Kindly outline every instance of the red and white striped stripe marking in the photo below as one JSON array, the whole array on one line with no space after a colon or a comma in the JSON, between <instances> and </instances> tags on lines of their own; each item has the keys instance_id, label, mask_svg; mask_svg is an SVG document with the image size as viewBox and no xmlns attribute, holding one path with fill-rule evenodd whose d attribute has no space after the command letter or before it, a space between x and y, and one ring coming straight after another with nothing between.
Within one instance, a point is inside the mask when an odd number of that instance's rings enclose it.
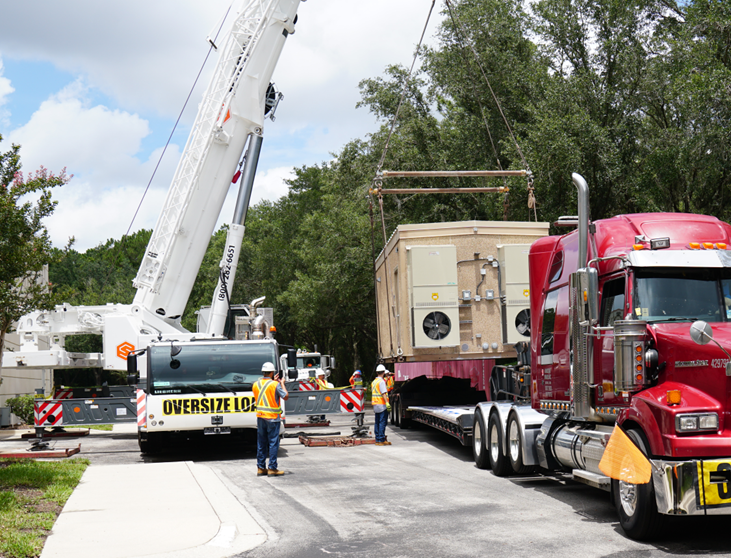
<instances>
[{"instance_id":1,"label":"red and white striped stripe marking","mask_svg":"<svg viewBox=\"0 0 731 558\"><path fill-rule=\"evenodd\" d=\"M147 419L146 406L146 395L144 391L138 388L137 393L137 423L138 427L145 427Z\"/></svg>"},{"instance_id":2,"label":"red and white striped stripe marking","mask_svg":"<svg viewBox=\"0 0 731 558\"><path fill-rule=\"evenodd\" d=\"M69 399L73 398L73 389L67 388L63 389L59 388L54 393L53 399L60 400L65 399Z\"/></svg>"},{"instance_id":3,"label":"red and white striped stripe marking","mask_svg":"<svg viewBox=\"0 0 731 558\"><path fill-rule=\"evenodd\" d=\"M340 412L345 413L359 413L364 412L365 390L359 389L346 389L341 391L340 398Z\"/></svg>"},{"instance_id":4,"label":"red and white striped stripe marking","mask_svg":"<svg viewBox=\"0 0 731 558\"><path fill-rule=\"evenodd\" d=\"M54 427L63 425L63 411L61 401L57 400L36 400L34 403L34 423L36 427Z\"/></svg>"},{"instance_id":5,"label":"red and white striped stripe marking","mask_svg":"<svg viewBox=\"0 0 731 558\"><path fill-rule=\"evenodd\" d=\"M317 386L314 384L307 381L300 381L299 384L299 390L302 391L313 391L317 390Z\"/></svg>"}]
</instances>

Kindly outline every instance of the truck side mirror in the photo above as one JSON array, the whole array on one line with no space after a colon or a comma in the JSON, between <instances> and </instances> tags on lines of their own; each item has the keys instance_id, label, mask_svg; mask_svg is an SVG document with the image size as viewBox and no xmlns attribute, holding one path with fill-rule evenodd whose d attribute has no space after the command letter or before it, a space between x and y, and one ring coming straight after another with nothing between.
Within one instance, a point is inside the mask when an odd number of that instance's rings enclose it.
<instances>
[{"instance_id":1,"label":"truck side mirror","mask_svg":"<svg viewBox=\"0 0 731 558\"><path fill-rule=\"evenodd\" d=\"M290 368L297 368L297 354L295 349L288 349L287 352L287 367Z\"/></svg>"},{"instance_id":2,"label":"truck side mirror","mask_svg":"<svg viewBox=\"0 0 731 558\"><path fill-rule=\"evenodd\" d=\"M137 383L138 374L137 369L137 355L133 353L129 353L126 360L127 366L127 384L132 385Z\"/></svg>"},{"instance_id":3,"label":"truck side mirror","mask_svg":"<svg viewBox=\"0 0 731 558\"><path fill-rule=\"evenodd\" d=\"M713 333L711 327L707 322L700 320L693 322L690 328L690 338L697 344L704 345L710 342L713 338Z\"/></svg>"},{"instance_id":4,"label":"truck side mirror","mask_svg":"<svg viewBox=\"0 0 731 558\"><path fill-rule=\"evenodd\" d=\"M330 361L329 365L330 369L335 369L336 366L335 362L335 358L334 357L330 357Z\"/></svg>"},{"instance_id":5,"label":"truck side mirror","mask_svg":"<svg viewBox=\"0 0 731 558\"><path fill-rule=\"evenodd\" d=\"M578 296L579 314L581 321L588 321L592 325L596 324L599 320L598 289L598 271L594 268L583 268L576 271L578 290L579 288Z\"/></svg>"}]
</instances>

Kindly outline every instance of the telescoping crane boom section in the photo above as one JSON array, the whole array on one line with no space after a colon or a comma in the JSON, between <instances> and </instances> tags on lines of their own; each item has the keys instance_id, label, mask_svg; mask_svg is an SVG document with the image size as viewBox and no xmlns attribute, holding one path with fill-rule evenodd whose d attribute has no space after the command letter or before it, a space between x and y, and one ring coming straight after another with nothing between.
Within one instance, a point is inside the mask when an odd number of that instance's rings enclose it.
<instances>
[{"instance_id":1,"label":"telescoping crane boom section","mask_svg":"<svg viewBox=\"0 0 731 558\"><path fill-rule=\"evenodd\" d=\"M170 321L178 319L183 312L234 174L248 138L252 138L243 175L248 184L242 182L243 207L237 207L238 218L245 214L262 136L264 119L273 91L270 87L270 80L287 36L294 32L294 23L299 0L251 1L237 17L222 49L221 57L206 93L156 226L134 282L138 290L134 303ZM232 223L232 229L243 229L243 222ZM233 281L233 265L229 282ZM242 238L243 230L237 231Z\"/></svg>"}]
</instances>

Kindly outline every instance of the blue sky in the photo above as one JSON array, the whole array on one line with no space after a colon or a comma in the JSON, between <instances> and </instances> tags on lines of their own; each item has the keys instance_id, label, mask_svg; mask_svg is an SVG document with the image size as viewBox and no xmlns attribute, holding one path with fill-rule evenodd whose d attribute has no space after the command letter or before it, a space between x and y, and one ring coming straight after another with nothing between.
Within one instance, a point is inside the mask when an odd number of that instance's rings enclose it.
<instances>
[{"instance_id":1,"label":"blue sky","mask_svg":"<svg viewBox=\"0 0 731 558\"><path fill-rule=\"evenodd\" d=\"M7 151L11 142L19 143L25 172L44 166L56 172L65 166L74 179L54 194L60 205L46 222L54 244L62 247L72 235L80 251L125 234L162 149L208 49L206 39L228 7L230 0L124 0L65 0L37 0L33 2L2 2L0 13L0 151ZM310 0L300 5L297 32L288 38L273 79L285 96L274 122L267 121L252 203L265 199L274 200L287 192L284 181L295 167L322 163L351 139L360 138L376 129L375 119L364 109L354 109L359 98L358 81L381 74L389 63L409 65L432 0ZM209 75L202 76L132 229L153 228ZM233 209L225 206L219 224L228 220ZM435 12L428 36L433 37L439 17ZM216 62L213 57L206 68L211 71Z\"/></svg>"}]
</instances>

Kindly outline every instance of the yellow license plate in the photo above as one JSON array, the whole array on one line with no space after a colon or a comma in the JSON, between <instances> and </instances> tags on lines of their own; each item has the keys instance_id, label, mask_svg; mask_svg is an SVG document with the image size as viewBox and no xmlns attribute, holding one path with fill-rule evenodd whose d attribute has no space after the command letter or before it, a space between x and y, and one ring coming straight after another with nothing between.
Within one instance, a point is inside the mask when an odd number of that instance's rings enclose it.
<instances>
[{"instance_id":1,"label":"yellow license plate","mask_svg":"<svg viewBox=\"0 0 731 558\"><path fill-rule=\"evenodd\" d=\"M699 482L699 503L702 508L731 506L731 462L728 460L706 460L697 462L697 471Z\"/></svg>"}]
</instances>

